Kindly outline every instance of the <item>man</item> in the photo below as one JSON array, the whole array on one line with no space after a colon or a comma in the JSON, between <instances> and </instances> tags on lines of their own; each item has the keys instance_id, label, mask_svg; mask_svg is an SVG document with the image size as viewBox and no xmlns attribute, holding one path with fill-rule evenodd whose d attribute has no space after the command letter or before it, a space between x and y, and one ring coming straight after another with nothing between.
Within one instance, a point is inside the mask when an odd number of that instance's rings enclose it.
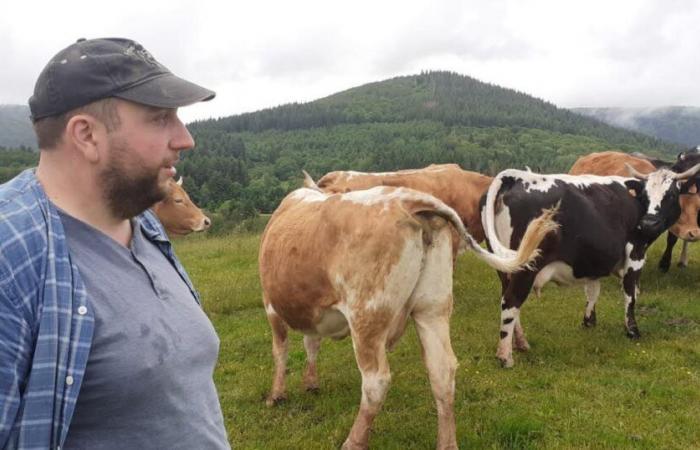
<instances>
[{"instance_id":1,"label":"man","mask_svg":"<svg viewBox=\"0 0 700 450\"><path fill-rule=\"evenodd\" d=\"M177 115L177 108L213 98L214 92L175 76L140 45L127 39L82 39L58 53L41 72L29 103L41 153L37 169L26 171L0 187L0 448L18 449L212 449L229 448L218 398L212 377L220 342L199 304L199 298L155 216L146 208L163 198L181 152L195 146L191 136Z\"/></svg>"}]
</instances>

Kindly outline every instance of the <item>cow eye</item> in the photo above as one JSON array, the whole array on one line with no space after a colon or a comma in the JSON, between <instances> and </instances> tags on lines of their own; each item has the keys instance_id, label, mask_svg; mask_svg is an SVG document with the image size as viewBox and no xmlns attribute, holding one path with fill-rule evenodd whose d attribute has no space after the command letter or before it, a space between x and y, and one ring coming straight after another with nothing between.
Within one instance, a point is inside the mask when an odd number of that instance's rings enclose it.
<instances>
[{"instance_id":1,"label":"cow eye","mask_svg":"<svg viewBox=\"0 0 700 450\"><path fill-rule=\"evenodd\" d=\"M181 198L177 198L173 200L175 201L173 202L180 204L181 202L182 204L184 200Z\"/></svg>"}]
</instances>

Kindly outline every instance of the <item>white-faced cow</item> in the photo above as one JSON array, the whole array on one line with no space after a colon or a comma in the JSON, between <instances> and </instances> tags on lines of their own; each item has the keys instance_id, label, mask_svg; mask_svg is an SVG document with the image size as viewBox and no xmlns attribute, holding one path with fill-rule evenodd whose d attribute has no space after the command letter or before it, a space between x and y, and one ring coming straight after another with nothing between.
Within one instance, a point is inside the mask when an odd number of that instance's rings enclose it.
<instances>
[{"instance_id":1,"label":"white-faced cow","mask_svg":"<svg viewBox=\"0 0 700 450\"><path fill-rule=\"evenodd\" d=\"M573 175L589 174L605 176L610 175L628 176L626 165L627 163L640 173L647 174L652 172L659 168L667 168L677 173L683 172L700 162L700 155L695 151L680 152L675 163L667 162L638 153L630 154L612 151L588 154L579 158L568 172ZM679 267L686 267L688 263L688 244L700 239L700 229L698 222L700 207L700 195L698 195L698 177L692 177L688 182L681 185L679 199L681 214L677 222L668 229L666 248L659 262L659 267L663 272L667 272L670 266L673 248L679 237L683 242L683 247L679 263Z\"/></svg>"},{"instance_id":2,"label":"white-faced cow","mask_svg":"<svg viewBox=\"0 0 700 450\"><path fill-rule=\"evenodd\" d=\"M638 293L638 282L648 245L676 221L680 213L678 203L679 181L692 176L700 169L699 165L680 175L663 168L646 175L629 168L637 178L585 175L544 175L512 169L501 172L488 189L483 217L488 244L498 255L518 245L526 224L543 209L559 206L555 219L561 227L543 241L541 246L542 254L533 268L509 275L499 274L502 282L501 319L500 339L497 356L505 367L513 366L512 348L514 339L517 350L529 349L520 321L520 309L533 287L538 290L549 281L564 283L579 281L585 283L587 302L583 325L592 326L596 323L595 307L600 288L599 278L612 274L621 276L625 303L625 327L629 337L636 338L640 336L634 313L634 308Z\"/></svg>"},{"instance_id":3,"label":"white-faced cow","mask_svg":"<svg viewBox=\"0 0 700 450\"><path fill-rule=\"evenodd\" d=\"M210 227L211 221L192 201L187 193L182 186L182 176L177 182L171 178L168 182L168 192L165 199L155 204L152 208L163 225L169 235L186 235L192 232L204 231Z\"/></svg>"},{"instance_id":4,"label":"white-faced cow","mask_svg":"<svg viewBox=\"0 0 700 450\"><path fill-rule=\"evenodd\" d=\"M458 164L434 164L421 169L403 170L392 172L370 172L338 171L330 172L318 180L318 185L324 192L333 193L341 193L366 189L377 186L383 186L406 187L428 193L441 200L456 211L472 236L480 243L485 239L481 221L479 201L492 181L492 177L461 169Z\"/></svg>"},{"instance_id":5,"label":"white-faced cow","mask_svg":"<svg viewBox=\"0 0 700 450\"><path fill-rule=\"evenodd\" d=\"M351 334L357 363L362 377L362 393L359 411L343 448L367 448L370 427L384 400L391 378L386 352L401 338L409 317L414 319L438 412L438 448L456 448L455 423L453 404L456 363L449 337L449 318L452 308L452 253L451 228L458 230L468 248L488 264L500 271L511 273L530 263L537 255L535 250L545 235L557 225L551 221L552 211L547 212L531 223L519 249L498 257L481 248L469 234L454 210L430 195L406 188L376 187L371 189L338 194L328 194L312 188L298 189L287 196L272 216L263 234L259 257L259 264L264 306L272 330L275 367L272 388L267 400L269 406L286 397L285 380L288 326L303 333L307 359L304 382L307 389L317 389L316 358L322 337L341 338Z\"/></svg>"}]
</instances>

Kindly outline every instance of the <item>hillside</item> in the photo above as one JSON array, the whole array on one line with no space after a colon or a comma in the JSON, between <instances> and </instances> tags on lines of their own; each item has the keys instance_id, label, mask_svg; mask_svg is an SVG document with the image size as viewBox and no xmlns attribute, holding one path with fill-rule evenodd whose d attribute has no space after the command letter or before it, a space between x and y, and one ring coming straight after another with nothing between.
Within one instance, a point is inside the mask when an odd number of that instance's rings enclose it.
<instances>
[{"instance_id":1,"label":"hillside","mask_svg":"<svg viewBox=\"0 0 700 450\"><path fill-rule=\"evenodd\" d=\"M30 114L28 106L22 105L0 105L0 147L11 148L27 147L33 149L37 148L36 140L30 119Z\"/></svg>"},{"instance_id":2,"label":"hillside","mask_svg":"<svg viewBox=\"0 0 700 450\"><path fill-rule=\"evenodd\" d=\"M613 127L522 93L449 72L428 72L358 86L312 102L288 104L255 112L188 124L198 145L196 151L184 153L178 172L184 175L184 185L195 201L233 221L259 212L272 212L286 193L300 185L302 168L316 178L331 170L347 169L367 171L382 171L422 167L435 163L454 162L469 170L492 174L509 167L529 167L542 172L566 172L579 155L613 148L625 151L641 151L670 159L681 147L641 134ZM15 161L24 161L27 155L4 152ZM7 177L20 168L16 166L0 175Z\"/></svg>"},{"instance_id":3,"label":"hillside","mask_svg":"<svg viewBox=\"0 0 700 450\"><path fill-rule=\"evenodd\" d=\"M700 144L700 108L693 107L673 106L672 107L654 108L576 108L571 111L600 120L611 125L646 134L660 139L690 147L695 147Z\"/></svg>"},{"instance_id":4,"label":"hillside","mask_svg":"<svg viewBox=\"0 0 700 450\"><path fill-rule=\"evenodd\" d=\"M469 77L447 72L431 72L413 76L400 77L356 87L312 102L289 104L256 112L190 124L199 151L186 153L180 172L185 174L185 186L197 201L211 209L219 208L223 214L248 214L252 209L270 213L285 194L300 184L302 168L317 177L331 170L345 169L377 171L422 167L433 163L456 162L466 169L493 174L505 168L529 166L536 170L552 172L567 171L579 155L614 148L626 151L641 151L669 158L681 148L644 135L613 127L516 91L481 82Z\"/></svg>"},{"instance_id":5,"label":"hillside","mask_svg":"<svg viewBox=\"0 0 700 450\"><path fill-rule=\"evenodd\" d=\"M291 130L347 124L374 123L391 123L421 120L436 121L448 126L505 127L517 127L534 128L569 134L578 134L605 139L620 144L641 145L662 149L663 145L638 133L631 133L584 117L523 93L476 80L470 77L449 72L427 72L419 75L399 77L354 88L305 104L294 103L250 113L218 119L197 122L193 125L198 129L214 129L229 132L258 132L272 129L281 130Z\"/></svg>"}]
</instances>

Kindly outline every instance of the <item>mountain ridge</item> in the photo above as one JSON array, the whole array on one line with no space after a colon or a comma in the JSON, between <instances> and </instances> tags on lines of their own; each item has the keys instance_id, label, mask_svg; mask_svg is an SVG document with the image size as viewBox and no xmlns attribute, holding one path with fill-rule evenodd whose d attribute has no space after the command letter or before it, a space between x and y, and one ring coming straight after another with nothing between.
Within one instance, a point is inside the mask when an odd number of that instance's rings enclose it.
<instances>
[{"instance_id":1,"label":"mountain ridge","mask_svg":"<svg viewBox=\"0 0 700 450\"><path fill-rule=\"evenodd\" d=\"M611 125L642 133L689 147L696 147L700 142L700 108L688 106L666 106L653 108L629 108L615 107L593 108L571 108L574 112L600 120Z\"/></svg>"}]
</instances>

